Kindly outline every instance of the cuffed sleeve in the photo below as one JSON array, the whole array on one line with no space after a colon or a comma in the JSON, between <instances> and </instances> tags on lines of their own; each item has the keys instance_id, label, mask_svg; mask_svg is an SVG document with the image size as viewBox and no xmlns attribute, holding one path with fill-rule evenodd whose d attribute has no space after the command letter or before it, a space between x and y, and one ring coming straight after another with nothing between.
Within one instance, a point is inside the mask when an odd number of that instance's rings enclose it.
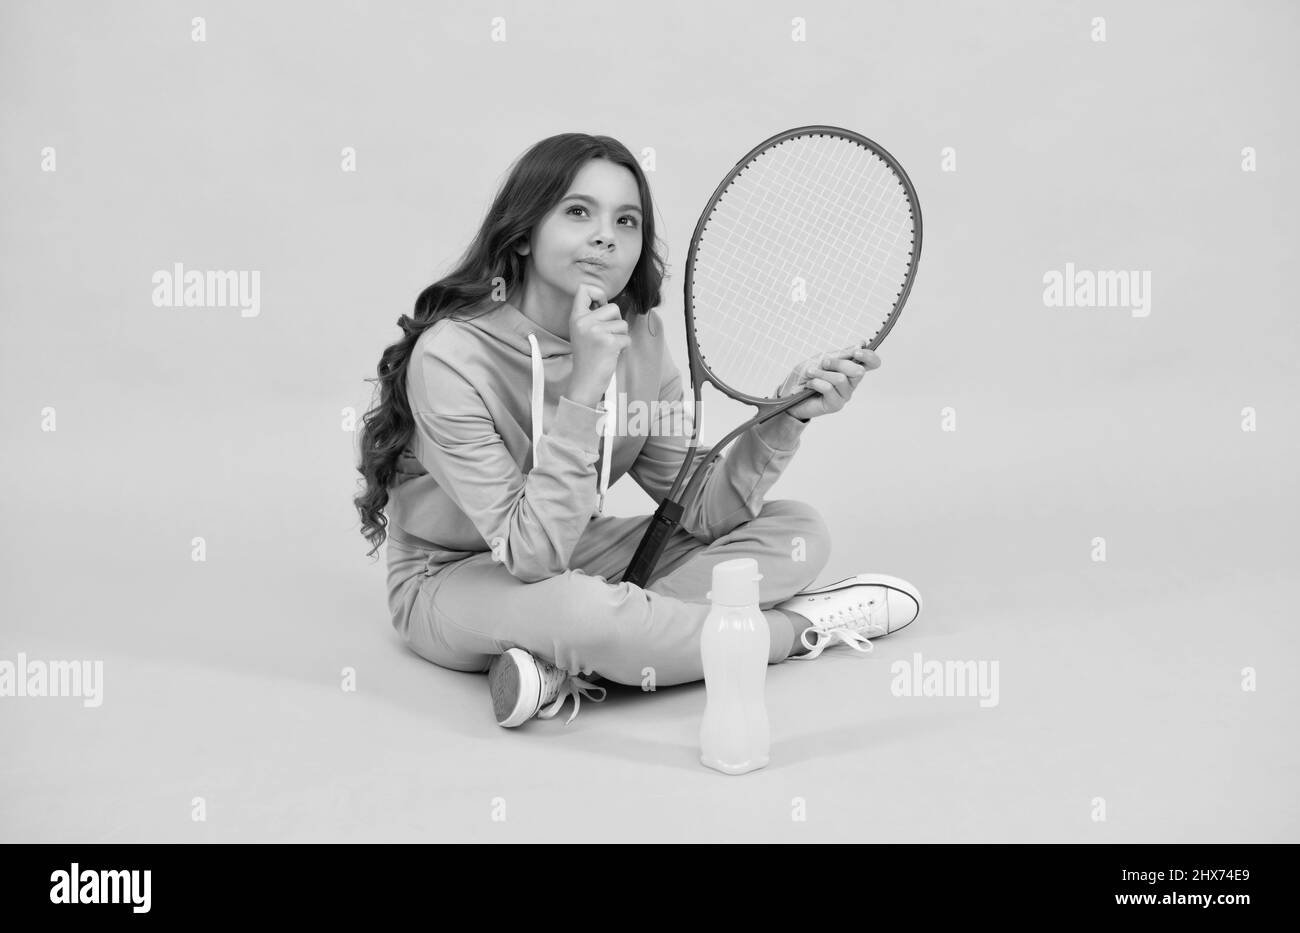
<instances>
[{"instance_id":1,"label":"cuffed sleeve","mask_svg":"<svg viewBox=\"0 0 1300 933\"><path fill-rule=\"evenodd\" d=\"M767 493L789 463L798 447L800 435L807 425L783 411L771 419L744 432L712 463L698 495L682 517L681 527L703 543L710 543L760 513ZM689 438L677 434L659 435L651 433L630 472L641 488L658 503L667 495L687 454ZM665 351L663 380L658 397L662 405L681 405L684 393L680 372ZM713 448L700 446L695 452L687 484Z\"/></svg>"},{"instance_id":2,"label":"cuffed sleeve","mask_svg":"<svg viewBox=\"0 0 1300 933\"><path fill-rule=\"evenodd\" d=\"M599 454L597 426L604 413L561 396L549 430L541 436L533 469L525 475L507 448L477 390L449 361L429 352L411 361L411 393L415 432L411 447L422 465L473 524L489 548L495 550L508 572L528 584L553 577L567 570L574 547L587 526L596 503L595 464Z\"/></svg>"},{"instance_id":3,"label":"cuffed sleeve","mask_svg":"<svg viewBox=\"0 0 1300 933\"><path fill-rule=\"evenodd\" d=\"M797 449L802 432L808 423L791 416L788 411L784 411L752 429L757 432L759 436L771 450L783 452L792 452Z\"/></svg>"}]
</instances>

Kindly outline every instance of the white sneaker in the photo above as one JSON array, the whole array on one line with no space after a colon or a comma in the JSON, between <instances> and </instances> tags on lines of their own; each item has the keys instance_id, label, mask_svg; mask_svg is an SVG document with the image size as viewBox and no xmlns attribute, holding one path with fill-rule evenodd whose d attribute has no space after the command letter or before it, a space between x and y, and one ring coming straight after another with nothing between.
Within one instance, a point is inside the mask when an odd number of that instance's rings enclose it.
<instances>
[{"instance_id":1,"label":"white sneaker","mask_svg":"<svg viewBox=\"0 0 1300 933\"><path fill-rule=\"evenodd\" d=\"M516 647L508 650L494 659L488 671L490 693L495 717L499 725L508 728L519 726L531 718L550 719L558 714L566 699L572 696L574 701L572 712L565 724L570 724L579 712L580 697L585 696L596 703L605 700L606 690L533 655L524 649Z\"/></svg>"},{"instance_id":2,"label":"white sneaker","mask_svg":"<svg viewBox=\"0 0 1300 933\"><path fill-rule=\"evenodd\" d=\"M775 609L792 611L808 619L813 624L802 632L800 640L808 653L789 656L791 660L815 658L838 641L866 654L873 650L869 639L893 633L914 621L920 613L922 604L919 590L903 579L880 574L861 574L823 587L804 591L777 605Z\"/></svg>"}]
</instances>

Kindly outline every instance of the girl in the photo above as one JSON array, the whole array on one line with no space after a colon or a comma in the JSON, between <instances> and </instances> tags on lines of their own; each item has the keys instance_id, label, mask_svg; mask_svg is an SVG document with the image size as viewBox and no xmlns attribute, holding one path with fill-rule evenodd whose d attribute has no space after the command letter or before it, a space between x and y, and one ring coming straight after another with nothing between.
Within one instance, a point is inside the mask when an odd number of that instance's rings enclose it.
<instances>
[{"instance_id":1,"label":"girl","mask_svg":"<svg viewBox=\"0 0 1300 933\"><path fill-rule=\"evenodd\" d=\"M664 265L656 250L651 192L639 165L624 146L610 137L571 133L539 141L516 162L457 268L419 294L413 317L398 318L404 337L385 350L378 367L379 401L363 418L360 471L366 488L355 500L372 554L388 539L388 601L393 624L417 655L454 671L487 672L494 714L502 727L554 716L571 694L576 717L581 696L605 698L585 675L626 684L670 685L703 679L699 642L714 564L743 556L757 559L772 638L769 663L815 657L837 640L867 653L871 637L889 634L916 619L922 602L914 587L896 578L868 573L808 591L830 556L827 528L817 510L800 501L763 499L790 461L808 420L841 410L879 357L862 345L806 360L782 384L780 397L812 385L819 393L739 437L716 461L645 588L619 581L651 518L604 516L607 487L627 472L657 503L667 493L689 448L686 432L626 431L615 439L615 404L680 407L684 391L657 312Z\"/></svg>"}]
</instances>

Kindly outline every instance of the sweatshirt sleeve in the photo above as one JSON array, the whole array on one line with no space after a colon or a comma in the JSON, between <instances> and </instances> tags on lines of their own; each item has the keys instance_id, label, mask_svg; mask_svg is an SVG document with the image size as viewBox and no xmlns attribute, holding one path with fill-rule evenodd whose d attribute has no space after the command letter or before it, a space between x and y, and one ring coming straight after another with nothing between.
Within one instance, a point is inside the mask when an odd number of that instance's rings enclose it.
<instances>
[{"instance_id":1,"label":"sweatshirt sleeve","mask_svg":"<svg viewBox=\"0 0 1300 933\"><path fill-rule=\"evenodd\" d=\"M792 459L806 424L784 412L742 433L712 463L698 495L682 517L681 527L702 542L710 543L759 514L767 493ZM660 435L651 433L630 472L640 487L658 503L667 495L687 454L690 438L677 434ZM684 393L680 372L665 351L663 355L663 380L659 393L660 405L681 405ZM696 448L691 469L682 487L683 494L699 466L713 450L712 446Z\"/></svg>"},{"instance_id":2,"label":"sweatshirt sleeve","mask_svg":"<svg viewBox=\"0 0 1300 933\"><path fill-rule=\"evenodd\" d=\"M420 367L415 385L422 391L412 394L412 410L415 426L413 450L423 466L476 527L489 547L499 540L502 563L514 577L531 584L565 572L576 543L587 526L597 498L594 466L599 454L597 427L603 413L561 396L554 421L541 438L533 459L541 463L526 474L522 473L497 430L481 396L470 382L446 361L428 352L411 363Z\"/></svg>"}]
</instances>

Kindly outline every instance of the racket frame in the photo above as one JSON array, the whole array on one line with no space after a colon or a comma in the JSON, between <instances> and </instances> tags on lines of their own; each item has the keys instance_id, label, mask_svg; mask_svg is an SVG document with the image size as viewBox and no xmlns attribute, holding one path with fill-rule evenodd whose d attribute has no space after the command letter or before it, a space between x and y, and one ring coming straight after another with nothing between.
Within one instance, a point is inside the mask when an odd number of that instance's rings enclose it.
<instances>
[{"instance_id":1,"label":"racket frame","mask_svg":"<svg viewBox=\"0 0 1300 933\"><path fill-rule=\"evenodd\" d=\"M670 535L679 525L682 514L698 493L715 459L735 437L819 393L815 388L777 400L752 396L731 388L713 373L697 342L692 295L697 249L716 205L738 175L761 153L790 139L811 135L832 135L858 143L880 158L904 187L912 210L913 234L907 277L887 321L865 346L874 351L893 327L910 293L919 263L922 235L921 209L915 188L899 162L879 144L849 129L827 125L811 125L786 130L761 142L740 158L715 190L700 215L692 235L683 289L689 371L691 379L693 411L697 413L681 470L651 520L622 580L643 586L655 568ZM714 444L709 456L700 463L680 499L678 495L699 444L701 391L706 381L729 397L759 409L759 413Z\"/></svg>"}]
</instances>

